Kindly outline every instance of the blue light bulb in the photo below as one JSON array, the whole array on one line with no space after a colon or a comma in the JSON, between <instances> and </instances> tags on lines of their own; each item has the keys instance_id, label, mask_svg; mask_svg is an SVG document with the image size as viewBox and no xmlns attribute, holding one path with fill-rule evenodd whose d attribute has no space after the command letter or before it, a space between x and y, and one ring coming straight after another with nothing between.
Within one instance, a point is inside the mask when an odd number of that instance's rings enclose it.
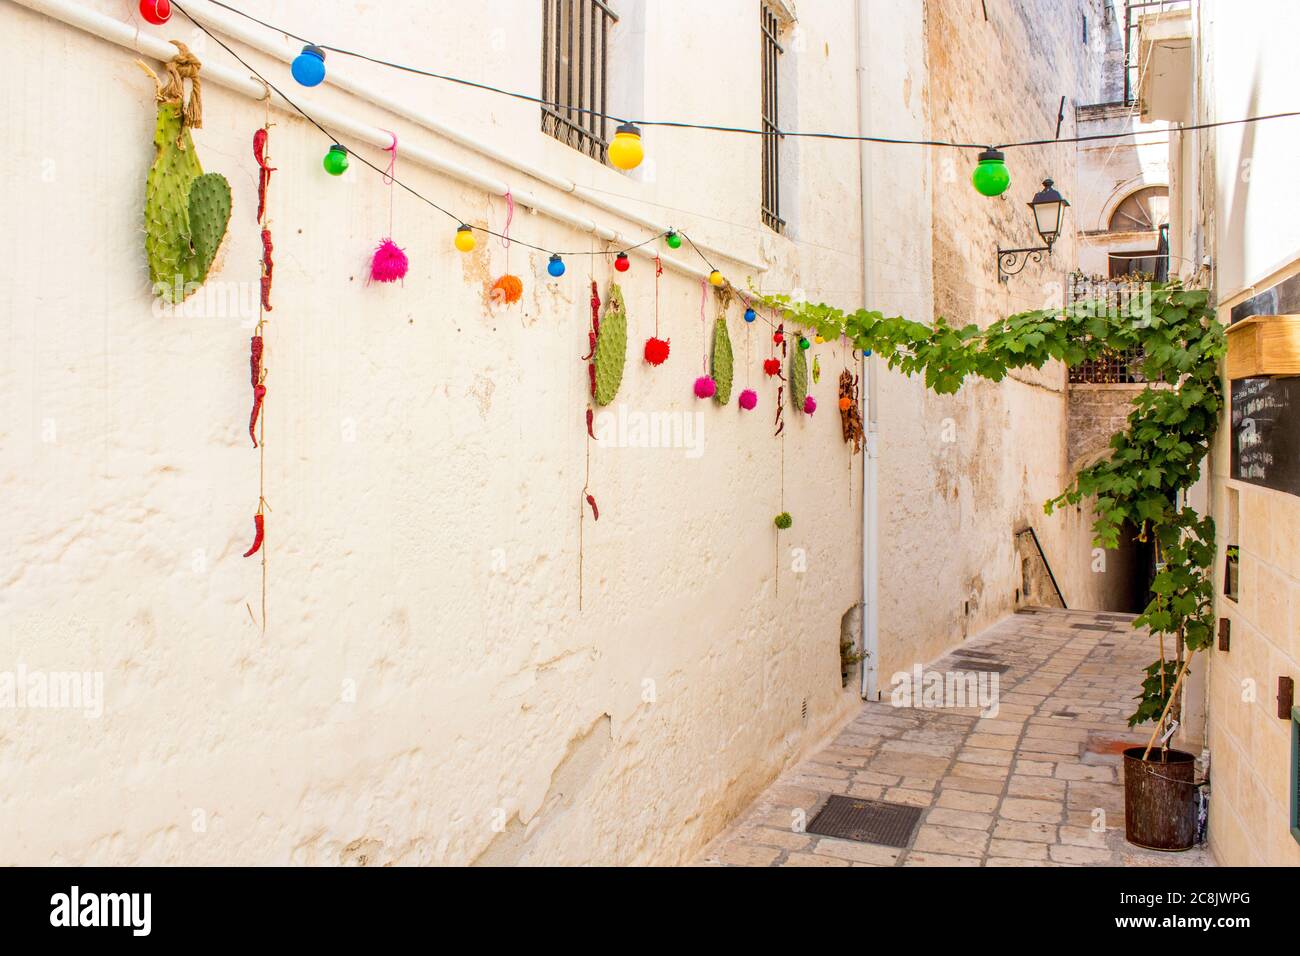
<instances>
[{"instance_id":1,"label":"blue light bulb","mask_svg":"<svg viewBox=\"0 0 1300 956\"><path fill-rule=\"evenodd\" d=\"M313 87L319 85L325 77L325 52L313 44L308 44L296 58L292 61L291 70L292 75L299 84L306 87Z\"/></svg>"},{"instance_id":2,"label":"blue light bulb","mask_svg":"<svg viewBox=\"0 0 1300 956\"><path fill-rule=\"evenodd\" d=\"M557 278L563 276L566 270L566 266L561 258L558 254L553 254L550 258L547 268L549 274L553 277Z\"/></svg>"},{"instance_id":3,"label":"blue light bulb","mask_svg":"<svg viewBox=\"0 0 1300 956\"><path fill-rule=\"evenodd\" d=\"M755 321L757 317L755 310L751 308L746 308L744 315L744 320L749 323L751 323Z\"/></svg>"}]
</instances>

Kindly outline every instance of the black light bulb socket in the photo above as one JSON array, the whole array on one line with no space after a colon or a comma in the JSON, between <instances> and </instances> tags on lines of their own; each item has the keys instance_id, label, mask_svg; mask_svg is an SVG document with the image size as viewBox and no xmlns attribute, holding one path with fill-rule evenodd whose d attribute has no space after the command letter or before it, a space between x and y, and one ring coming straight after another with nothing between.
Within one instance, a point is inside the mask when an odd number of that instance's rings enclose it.
<instances>
[{"instance_id":1,"label":"black light bulb socket","mask_svg":"<svg viewBox=\"0 0 1300 956\"><path fill-rule=\"evenodd\" d=\"M326 57L325 51L314 44L310 43L303 47L302 53L315 56L324 61Z\"/></svg>"},{"instance_id":2,"label":"black light bulb socket","mask_svg":"<svg viewBox=\"0 0 1300 956\"><path fill-rule=\"evenodd\" d=\"M979 162L990 161L1005 162L1005 153L991 147L980 152L978 158Z\"/></svg>"},{"instance_id":3,"label":"black light bulb socket","mask_svg":"<svg viewBox=\"0 0 1300 956\"><path fill-rule=\"evenodd\" d=\"M635 135L639 137L641 134L641 130L633 124L629 123L623 123L616 128L616 133L626 133Z\"/></svg>"}]
</instances>

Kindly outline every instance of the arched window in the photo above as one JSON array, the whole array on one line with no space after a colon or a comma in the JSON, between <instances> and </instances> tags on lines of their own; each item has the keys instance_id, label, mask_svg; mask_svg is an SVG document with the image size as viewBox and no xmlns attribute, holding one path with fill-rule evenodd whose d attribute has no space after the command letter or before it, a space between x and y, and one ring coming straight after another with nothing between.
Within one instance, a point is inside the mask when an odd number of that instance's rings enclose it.
<instances>
[{"instance_id":1,"label":"arched window","mask_svg":"<svg viewBox=\"0 0 1300 956\"><path fill-rule=\"evenodd\" d=\"M1169 222L1169 209L1168 186L1154 185L1140 188L1121 201L1112 214L1108 227L1108 232L1154 232Z\"/></svg>"}]
</instances>

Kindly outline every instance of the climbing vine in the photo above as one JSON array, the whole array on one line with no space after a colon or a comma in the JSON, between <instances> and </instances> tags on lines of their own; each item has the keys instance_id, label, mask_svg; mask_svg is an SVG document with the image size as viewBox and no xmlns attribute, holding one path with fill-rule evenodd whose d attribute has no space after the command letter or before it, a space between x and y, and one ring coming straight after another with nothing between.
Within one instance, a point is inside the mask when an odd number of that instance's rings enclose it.
<instances>
[{"instance_id":1,"label":"climbing vine","mask_svg":"<svg viewBox=\"0 0 1300 956\"><path fill-rule=\"evenodd\" d=\"M786 295L766 299L794 324L813 328L826 338L846 334L858 349L875 351L892 368L908 374L923 373L927 387L938 393L955 393L970 375L997 382L1015 368L1040 368L1051 359L1073 366L1116 351L1141 350L1143 375L1149 384L1136 398L1125 428L1110 439L1110 456L1080 471L1065 490L1044 504L1046 513L1089 497L1095 498L1095 545L1114 549L1123 525L1130 522L1143 540L1154 536L1158 554L1151 601L1134 623L1161 636L1162 657L1148 669L1130 725L1166 718L1192 653L1212 643L1214 524L1181 501L1187 489L1198 479L1224 404L1218 365L1225 349L1223 328L1215 319L1208 292L1171 283L1150 285L1118 302L1086 301L1059 308L1021 312L980 327L974 324L955 328L940 316L932 326L867 310L848 312L823 304L795 303ZM1173 637L1172 648L1165 650L1165 636Z\"/></svg>"}]
</instances>

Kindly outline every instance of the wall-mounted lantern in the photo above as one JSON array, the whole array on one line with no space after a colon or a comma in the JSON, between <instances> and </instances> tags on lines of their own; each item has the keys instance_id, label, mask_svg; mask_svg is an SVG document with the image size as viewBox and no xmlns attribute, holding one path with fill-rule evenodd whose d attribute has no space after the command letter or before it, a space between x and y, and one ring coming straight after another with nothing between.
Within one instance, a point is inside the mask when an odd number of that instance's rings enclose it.
<instances>
[{"instance_id":1,"label":"wall-mounted lantern","mask_svg":"<svg viewBox=\"0 0 1300 956\"><path fill-rule=\"evenodd\" d=\"M1044 246L1012 249L997 248L998 280L1005 283L1010 277L1022 271L1028 261L1042 262L1042 253L1051 254L1052 246L1060 236L1065 208L1070 205L1055 188L1052 179L1045 179L1042 188L1028 204L1033 212L1036 230L1044 242Z\"/></svg>"}]
</instances>

